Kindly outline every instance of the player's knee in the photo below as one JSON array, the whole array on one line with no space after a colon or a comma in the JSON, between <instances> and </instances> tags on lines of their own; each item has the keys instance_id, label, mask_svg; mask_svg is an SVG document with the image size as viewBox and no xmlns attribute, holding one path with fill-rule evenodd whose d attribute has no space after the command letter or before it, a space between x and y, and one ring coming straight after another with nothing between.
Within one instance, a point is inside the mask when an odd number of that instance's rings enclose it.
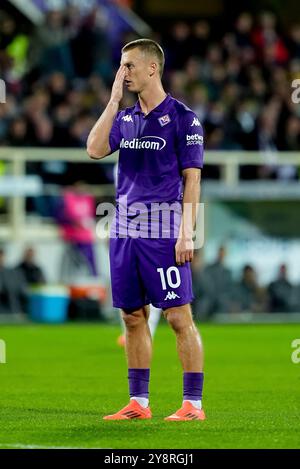
<instances>
[{"instance_id":1,"label":"player's knee","mask_svg":"<svg viewBox=\"0 0 300 469\"><path fill-rule=\"evenodd\" d=\"M172 328L175 332L180 332L191 325L192 323L190 318L186 314L182 314L182 312L180 311L165 311L165 316L168 322Z\"/></svg>"},{"instance_id":2,"label":"player's knee","mask_svg":"<svg viewBox=\"0 0 300 469\"><path fill-rule=\"evenodd\" d=\"M128 310L123 310L122 315L125 325L128 330L131 330L136 328L143 324L145 321L145 317L143 311L141 310L136 311L132 312Z\"/></svg>"}]
</instances>

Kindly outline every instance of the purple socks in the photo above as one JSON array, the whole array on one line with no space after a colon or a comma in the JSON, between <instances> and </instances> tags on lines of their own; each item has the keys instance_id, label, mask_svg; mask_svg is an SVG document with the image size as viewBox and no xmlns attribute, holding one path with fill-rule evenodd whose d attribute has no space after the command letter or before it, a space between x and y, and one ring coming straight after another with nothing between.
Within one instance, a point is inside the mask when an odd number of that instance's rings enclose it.
<instances>
[{"instance_id":1,"label":"purple socks","mask_svg":"<svg viewBox=\"0 0 300 469\"><path fill-rule=\"evenodd\" d=\"M129 387L130 397L139 397L149 399L149 389L150 369L144 369L130 368L128 372ZM186 400L197 401L202 400L202 394L204 374L201 372L184 372L183 381L183 399Z\"/></svg>"},{"instance_id":2,"label":"purple socks","mask_svg":"<svg viewBox=\"0 0 300 469\"><path fill-rule=\"evenodd\" d=\"M202 400L202 394L204 374L201 372L184 372L183 381L183 399L186 400L190 400L195 401Z\"/></svg>"},{"instance_id":3,"label":"purple socks","mask_svg":"<svg viewBox=\"0 0 300 469\"><path fill-rule=\"evenodd\" d=\"M132 368L128 369L128 373L129 387L130 397L140 397L148 399L149 395L149 387L150 369L140 369Z\"/></svg>"}]
</instances>

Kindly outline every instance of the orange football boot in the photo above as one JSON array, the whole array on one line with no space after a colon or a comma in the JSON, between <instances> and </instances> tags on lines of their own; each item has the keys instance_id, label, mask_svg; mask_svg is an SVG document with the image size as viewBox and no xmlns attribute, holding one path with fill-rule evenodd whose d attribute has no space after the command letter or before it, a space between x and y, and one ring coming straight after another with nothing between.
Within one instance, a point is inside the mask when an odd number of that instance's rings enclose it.
<instances>
[{"instance_id":1,"label":"orange football boot","mask_svg":"<svg viewBox=\"0 0 300 469\"><path fill-rule=\"evenodd\" d=\"M108 420L118 420L139 419L151 419L152 417L150 407L145 408L140 405L136 400L132 399L128 405L115 414L104 416L103 419Z\"/></svg>"},{"instance_id":2,"label":"orange football boot","mask_svg":"<svg viewBox=\"0 0 300 469\"><path fill-rule=\"evenodd\" d=\"M198 420L205 420L206 417L203 409L198 409L193 406L189 401L185 401L180 409L173 414L165 418L165 420L170 421L179 421Z\"/></svg>"},{"instance_id":3,"label":"orange football boot","mask_svg":"<svg viewBox=\"0 0 300 469\"><path fill-rule=\"evenodd\" d=\"M126 339L125 335L120 335L117 340L117 343L119 346L124 348L126 345Z\"/></svg>"}]
</instances>

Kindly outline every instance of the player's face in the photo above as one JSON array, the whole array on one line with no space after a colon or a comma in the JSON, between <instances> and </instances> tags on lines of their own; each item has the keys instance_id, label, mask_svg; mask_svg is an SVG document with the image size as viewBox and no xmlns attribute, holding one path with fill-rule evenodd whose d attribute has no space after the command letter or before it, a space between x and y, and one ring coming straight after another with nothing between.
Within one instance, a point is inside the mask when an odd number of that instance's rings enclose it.
<instances>
[{"instance_id":1,"label":"player's face","mask_svg":"<svg viewBox=\"0 0 300 469\"><path fill-rule=\"evenodd\" d=\"M149 84L155 68L155 64L153 64L153 60L148 55L143 53L138 47L134 49L130 50L123 53L121 59L121 65L125 65L126 69L125 77L124 81L125 85L129 91L137 93L141 93Z\"/></svg>"}]
</instances>

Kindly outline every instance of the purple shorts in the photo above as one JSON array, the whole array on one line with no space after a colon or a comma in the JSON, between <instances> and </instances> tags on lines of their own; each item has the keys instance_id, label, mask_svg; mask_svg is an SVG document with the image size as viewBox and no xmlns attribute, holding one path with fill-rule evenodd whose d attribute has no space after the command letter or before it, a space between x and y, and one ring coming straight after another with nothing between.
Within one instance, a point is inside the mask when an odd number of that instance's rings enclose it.
<instances>
[{"instance_id":1,"label":"purple shorts","mask_svg":"<svg viewBox=\"0 0 300 469\"><path fill-rule=\"evenodd\" d=\"M124 309L137 309L149 303L159 308L165 309L190 303L193 299L191 268L189 261L181 266L177 265L175 259L175 249L176 239L161 239L120 237L110 239L110 264L113 302L113 306Z\"/></svg>"}]
</instances>

